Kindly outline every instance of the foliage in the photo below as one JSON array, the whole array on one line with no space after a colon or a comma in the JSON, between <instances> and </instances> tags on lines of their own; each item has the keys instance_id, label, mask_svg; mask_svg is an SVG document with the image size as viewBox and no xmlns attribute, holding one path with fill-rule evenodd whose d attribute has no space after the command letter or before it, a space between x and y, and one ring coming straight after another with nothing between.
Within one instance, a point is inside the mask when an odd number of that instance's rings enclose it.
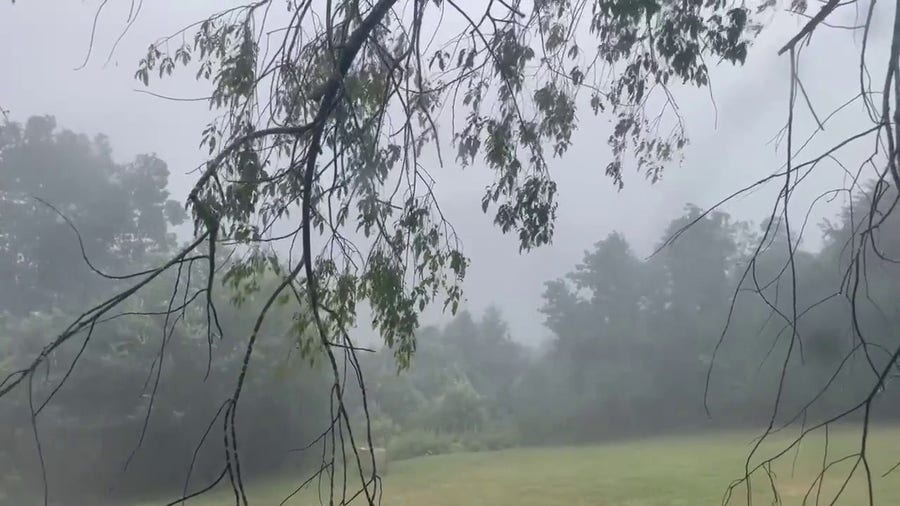
<instances>
[{"instance_id":1,"label":"foliage","mask_svg":"<svg viewBox=\"0 0 900 506\"><path fill-rule=\"evenodd\" d=\"M186 216L181 206L169 199L167 190L168 170L165 162L151 155L138 155L132 163L120 164L112 160L112 149L106 137L101 135L92 138L66 130L57 130L53 116L34 116L24 124L6 121L0 127L0 275L9 282L0 298L0 310L22 315L32 309L46 310L55 305L93 299L109 289L108 284L79 259L85 254L94 268L115 276L146 266L171 250L175 240L167 226L179 224ZM76 238L73 227L77 227L81 238Z\"/></svg>"},{"instance_id":2,"label":"foliage","mask_svg":"<svg viewBox=\"0 0 900 506\"><path fill-rule=\"evenodd\" d=\"M173 270L145 286L139 294L119 303L116 310L76 335L77 340L49 352L45 370L28 387L0 405L0 474L5 494L24 494L20 503L31 503L33 491L41 489L42 473L34 443L30 413L34 410L52 498L67 497L66 504L89 504L152 492L178 493L183 487L200 437L213 419L222 419L221 407L233 390L233 378L243 367L242 353L253 325L246 312L259 310L263 302L259 293L277 283L276 266L266 265L254 272L253 287L216 285L215 297L220 325L237 333L230 339L207 340L205 308L188 303L200 296L195 286L206 287L208 279L200 272L194 273L193 285ZM100 297L100 287L118 283L80 266L77 235L64 219L69 218L81 234L92 266L112 272L133 272L160 261L176 246L166 216L165 163L142 155L134 165L121 166L111 160L111 149L102 138L94 143L69 131L54 132L52 119L32 118L24 128L9 122L3 131L13 141L0 154L5 184L1 204L9 211L10 227L4 228L4 252L27 260L3 264L16 286L5 292L0 309L0 379L13 377L76 317L70 311L83 308L83 290ZM310 339L292 329L292 306L285 304L278 307L271 322L262 329L267 338L258 344L244 401L250 413L265 413L265 417L248 415L238 433L252 443L243 450L244 472L251 476L309 464L313 456L286 452L286 447L301 447L316 436L327 421L327 387L321 369L305 366L296 350ZM191 475L193 482L212 480L219 471L218 451L198 451ZM27 196L31 193L55 202L59 213ZM228 251L221 251L220 264L228 265ZM60 280L43 278L58 271Z\"/></svg>"},{"instance_id":3,"label":"foliage","mask_svg":"<svg viewBox=\"0 0 900 506\"><path fill-rule=\"evenodd\" d=\"M448 384L441 395L437 400L433 411L430 415L433 427L440 432L446 431L458 433L479 430L484 422L484 414L485 408L481 397L468 381L458 379Z\"/></svg>"},{"instance_id":4,"label":"foliage","mask_svg":"<svg viewBox=\"0 0 900 506\"><path fill-rule=\"evenodd\" d=\"M896 347L893 329L900 313L880 308L874 301L897 298L897 268L888 262L877 264L878 278L869 280L870 301L855 301L837 297L845 285L848 258L840 258L851 238L847 221L830 225L826 246L819 252L792 251L797 285L783 278L790 262L785 234L773 232L763 252L752 251L759 240L748 223L734 222L723 212L704 213L688 205L684 215L673 220L664 237L679 236L676 242L644 261L636 258L621 235L613 234L595 246L566 278L547 282L544 309L547 325L556 335L549 352L516 381L516 416L533 442L579 440L713 426L764 426L828 420L845 412L870 391L878 377L871 372L887 364L889 357L883 350ZM892 419L900 414L890 406L898 393L888 387L872 415ZM799 355L783 354L790 344L791 312L795 303L801 316L795 321L802 349ZM886 224L879 232L879 243L892 244L900 230ZM868 346L882 351L866 351L854 337L851 324L856 318Z\"/></svg>"},{"instance_id":5,"label":"foliage","mask_svg":"<svg viewBox=\"0 0 900 506\"><path fill-rule=\"evenodd\" d=\"M766 250L754 255L753 247L759 240L752 224L734 221L724 212L705 213L691 205L666 228L664 239L679 234L677 241L645 261L636 257L623 235L614 233L596 244L565 278L549 281L544 294L546 325L555 335L545 354L533 358L510 338L498 311L490 308L479 322L464 311L441 329L424 329L419 335L420 351L412 370L397 376L386 366L367 371L376 384L371 396L384 415L398 420L399 435L411 430L456 434L468 448L478 448L479 433L487 427L500 427L516 433L515 444L570 443L702 428L765 426L771 417L776 425L825 420L844 411L873 386L868 358L880 365L889 358L883 353L863 354L848 333L852 307L832 294L840 287L847 260L840 257L848 225L834 222L828 230L826 247L817 252L798 251L793 255L799 281L795 289L780 279L788 260L784 234L776 234ZM894 346L891 329L900 312L860 302L855 310L871 346L886 350ZM788 363L789 381L779 388L781 362L774 358L785 349L794 289L803 315L797 324L804 351ZM897 271L889 264L881 264L879 278L869 284L870 295L885 300L897 297ZM891 421L900 414L889 405L898 393L889 388L878 403L877 415ZM880 231L879 241L888 255L898 230L890 220ZM730 310L726 340L716 347ZM779 409L773 410L773 399L780 388ZM754 276L744 276L749 263Z\"/></svg>"},{"instance_id":6,"label":"foliage","mask_svg":"<svg viewBox=\"0 0 900 506\"><path fill-rule=\"evenodd\" d=\"M456 435L446 433L442 434L434 431L422 429L415 429L399 434L391 439L387 448L391 460L401 460L420 456L444 454L462 450L461 445L455 444Z\"/></svg>"},{"instance_id":7,"label":"foliage","mask_svg":"<svg viewBox=\"0 0 900 506\"><path fill-rule=\"evenodd\" d=\"M390 441L387 447L389 459L398 461L417 457L439 455L453 453L466 452L496 451L518 446L520 439L514 428L508 427L495 427L490 429L472 432L441 432L424 429L414 429L397 433Z\"/></svg>"},{"instance_id":8,"label":"foliage","mask_svg":"<svg viewBox=\"0 0 900 506\"><path fill-rule=\"evenodd\" d=\"M589 93L594 114L607 109L617 117L609 141L614 157L605 170L620 187L625 157L633 155L638 168L655 180L687 141L679 119L670 135L649 110L651 99L671 102L670 81L700 87L708 85L707 59L742 64L755 29L751 19L756 13L742 3L693 1L675 6L657 2L595 2L589 10L562 0L536 2L527 13L504 3L462 7L451 1L418 2L406 9L393 0L366 3L336 2L314 10L309 2L290 3L285 7L266 0L226 9L151 45L134 76L146 85L188 68L211 88L209 105L221 115L203 130L202 144L212 157L189 197L198 233L206 229L212 242L225 240L251 245L269 241L270 231L300 208L302 224L282 241L302 237L306 269L287 267L285 281L316 275L296 289L308 296L318 334L339 340L354 324L357 304L365 300L372 310L372 322L403 367L408 364L420 310L438 299L455 312L467 263L452 228L446 223L432 191L434 181L419 159L427 147L451 137L460 165L484 164L497 175L483 197L483 209L495 208L495 222L503 232L516 232L523 250L550 242L556 209L556 186L549 174L550 159L566 153L577 125L579 93ZM421 34L430 23L458 23L465 28L445 42L423 48ZM436 115L448 105L465 123L444 136L438 129ZM269 51L259 49L260 34L273 33L273 18L290 20L274 30L285 37ZM348 230L363 235L366 251L347 238ZM321 250L308 250L316 233ZM399 112L403 120L394 126L390 113ZM317 9L324 26L309 19ZM577 40L576 32L585 34L591 42Z\"/></svg>"},{"instance_id":9,"label":"foliage","mask_svg":"<svg viewBox=\"0 0 900 506\"><path fill-rule=\"evenodd\" d=\"M373 440L376 429L390 425L393 430L387 444L391 459L464 450L473 451L498 449L514 445L519 441L510 418L511 406L510 389L527 365L524 347L511 339L505 322L497 308L489 307L477 322L468 311L462 311L442 328L426 327L417 333L418 348L416 359L409 370L398 372L389 356L383 352L362 359L361 364L368 379L370 407L378 413L372 420Z\"/></svg>"}]
</instances>

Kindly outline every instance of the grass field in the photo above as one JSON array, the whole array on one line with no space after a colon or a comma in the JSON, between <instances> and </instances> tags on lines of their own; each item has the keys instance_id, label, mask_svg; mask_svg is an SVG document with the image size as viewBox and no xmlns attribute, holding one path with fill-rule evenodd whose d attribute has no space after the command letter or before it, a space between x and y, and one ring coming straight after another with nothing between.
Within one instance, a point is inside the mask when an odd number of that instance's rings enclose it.
<instances>
[{"instance_id":1,"label":"grass field","mask_svg":"<svg viewBox=\"0 0 900 506\"><path fill-rule=\"evenodd\" d=\"M701 436L663 437L592 446L519 449L495 452L451 454L393 462L384 480L383 505L392 506L509 505L513 506L588 505L666 506L720 504L725 490L733 479L741 476L754 432L733 432ZM822 466L824 434L817 434L802 445L799 454L789 452L772 468L782 505L800 505ZM876 429L871 435L870 458L876 504L900 505L900 471L885 478L880 477L900 456L900 429ZM303 480L299 477L281 477L250 484L248 491L251 505L277 505ZM829 456L839 458L856 450L859 440L858 431L845 428L830 430ZM820 493L820 504L830 504L854 463L852 459L829 469ZM861 465L837 504L852 506L867 504L863 473ZM760 473L751 486L754 504L772 504L772 487L765 475ZM234 503L228 490L186 503L192 506L207 506ZM297 506L319 504L314 484L284 504ZM761 447L766 454L784 447L790 438L784 434ZM746 488L736 489L731 504L747 504ZM806 504L814 504L818 487L814 487Z\"/></svg>"}]
</instances>

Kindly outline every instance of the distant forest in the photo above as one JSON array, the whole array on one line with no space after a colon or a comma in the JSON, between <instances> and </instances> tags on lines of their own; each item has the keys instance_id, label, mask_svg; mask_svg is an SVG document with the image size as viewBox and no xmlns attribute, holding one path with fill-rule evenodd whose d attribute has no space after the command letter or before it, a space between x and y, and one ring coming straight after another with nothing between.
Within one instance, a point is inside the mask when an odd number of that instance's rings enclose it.
<instances>
[{"instance_id":1,"label":"distant forest","mask_svg":"<svg viewBox=\"0 0 900 506\"><path fill-rule=\"evenodd\" d=\"M340 367L365 377L366 403L357 387L348 405L361 428L368 409L374 444L386 447L392 459L465 450L487 450L519 445L586 442L712 427L758 427L827 419L857 404L874 382L873 370L888 363L884 347L900 327L900 304L881 308L871 300L900 300L900 266L891 261L869 265L868 296L848 304L846 283L855 207L868 207L866 202L851 202L837 221L821 225L825 245L818 251L790 251L778 220L754 224L688 205L659 238L660 250L648 259L638 258L620 233L601 238L565 278L546 281L541 310L553 337L536 350L519 343L496 308L475 315L462 310L447 325L418 328L414 361L402 372L391 349L359 351L359 363L342 362ZM234 246L217 252L224 265L253 270L254 276L236 275L224 267L215 315L168 272L90 329L94 336L55 351L44 370L0 408L0 497L40 488L38 455L28 407L40 412L40 438L51 485L72 497L180 491L190 471L192 481L215 477L221 464L220 446L196 447L210 432L231 391L256 314L282 266L265 247ZM166 162L146 154L126 163L114 162L109 141L58 129L51 117L33 117L24 124L9 123L0 128L0 213L6 225L0 231L0 278L13 281L0 292L0 371L4 377L35 356L72 317L125 285L124 275L164 261L180 244L172 229L185 219L183 208L168 197ZM240 416L241 459L248 476L313 465L321 450L303 448L319 438L331 411L330 383L307 322L298 317L292 295L280 298L257 343ZM876 250L886 258L900 258L900 222L894 217L883 221ZM881 419L900 415L895 391L874 404ZM206 326L214 319L225 334L208 336ZM770 238L758 252L755 247L764 229ZM75 355L82 355L77 369L67 368ZM796 283L786 274L790 263L796 271Z\"/></svg>"}]
</instances>

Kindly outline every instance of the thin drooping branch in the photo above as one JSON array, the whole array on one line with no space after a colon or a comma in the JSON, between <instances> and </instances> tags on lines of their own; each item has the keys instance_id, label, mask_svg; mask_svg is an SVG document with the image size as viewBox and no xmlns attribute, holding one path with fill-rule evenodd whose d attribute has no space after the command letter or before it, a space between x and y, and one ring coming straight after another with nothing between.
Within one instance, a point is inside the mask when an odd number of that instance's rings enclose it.
<instances>
[{"instance_id":1,"label":"thin drooping branch","mask_svg":"<svg viewBox=\"0 0 900 506\"><path fill-rule=\"evenodd\" d=\"M83 313L51 342L43 347L39 354L24 368L9 374L0 384L0 397L4 396L15 388L23 381L35 373L38 367L45 362L50 354L58 349L76 335L89 328L104 316L171 268L190 260L187 256L206 240L208 233L203 233L164 264L152 271L142 279L136 283Z\"/></svg>"},{"instance_id":2,"label":"thin drooping branch","mask_svg":"<svg viewBox=\"0 0 900 506\"><path fill-rule=\"evenodd\" d=\"M893 204L886 208L880 204L887 178L894 181L895 192L900 185L896 180L897 143L894 132L900 88L896 89L897 61L900 50L900 31L895 30L891 42L891 55L887 65L881 114L871 115L873 126L860 137L872 137L876 142L876 152L860 165L860 171L868 162L874 169L878 145L888 145L883 157L885 170L878 169L873 198L868 199L866 212L861 220L854 219L853 203L858 187L859 173L850 175L849 186L832 190L833 194L846 193L850 199L849 234L845 248L849 248L848 262L837 293L844 294L850 313L850 328L856 342L842 358L828 379L794 416L785 422L778 430L784 429L800 419L804 421L799 436L785 447L755 464L751 464L751 460L760 447L761 442L774 432L771 425L758 439L746 462L744 476L730 485L722 502L727 504L738 486L746 487L746 502L751 503L750 479L757 472L763 472L772 480L771 466L814 431L825 430L826 447L818 476L809 486L804 501L814 495L817 505L820 501L825 473L839 463L850 461L854 462L829 503L834 504L844 493L851 478L859 469L865 479L867 504L875 504L873 478L870 466L868 438L873 416L873 404L900 358L900 344L889 350L865 336L860 321L859 307L864 295L877 311L878 305L868 290L867 252L871 249L878 254L874 236L878 228L873 222L882 223L893 210ZM808 427L805 422L808 411L823 395L834 387L836 378L861 353L874 375L871 387L859 402ZM833 458L828 451L828 429L833 424L847 419L852 416L860 416L860 437L858 449L850 454ZM818 25L825 25L825 20L841 3L830 0L778 53L790 52L792 66L799 55L800 43L809 38ZM791 302L794 308L790 324L794 333L781 368L781 377L786 376L792 345L799 337L796 333L798 321L806 312L796 310L797 299L796 268L791 264L792 287ZM786 130L788 141L786 178L795 173L798 166L792 161L796 154L790 146L795 121L792 110L796 74L791 71L791 102ZM870 107L870 91L866 87L866 46L865 41L861 53L860 82L863 87L860 95L865 105ZM789 228L791 216L787 213L787 203L792 191L786 183L779 198L784 200L782 221ZM886 360L876 362L870 354L869 348L886 351ZM789 233L787 242L789 262L794 258L797 247ZM872 1L864 28L867 41L874 5ZM895 26L900 20L900 2L893 7ZM751 266L755 265L759 248L749 261ZM770 422L774 422L779 405L777 401ZM830 150L826 156L840 165ZM718 349L727 331L727 324L718 344ZM794 188L803 179L795 177ZM815 118L821 132L822 123Z\"/></svg>"}]
</instances>

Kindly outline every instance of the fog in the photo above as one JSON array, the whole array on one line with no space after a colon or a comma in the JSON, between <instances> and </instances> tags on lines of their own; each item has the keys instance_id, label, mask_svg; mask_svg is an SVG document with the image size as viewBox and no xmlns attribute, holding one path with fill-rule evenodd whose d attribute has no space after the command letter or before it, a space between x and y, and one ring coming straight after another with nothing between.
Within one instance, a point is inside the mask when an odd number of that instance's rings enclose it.
<instances>
[{"instance_id":1,"label":"fog","mask_svg":"<svg viewBox=\"0 0 900 506\"><path fill-rule=\"evenodd\" d=\"M882 388L891 353L861 358L851 344L864 333L889 352L896 348L896 267L875 260L872 303L846 304L851 285L841 275L855 265L845 246L858 233L850 204L864 207L885 162L883 150L856 183L852 176L873 150L875 136L847 145L797 185L788 207L793 242L785 242L783 222L764 232L784 183L781 177L718 205L722 199L785 167L791 65L777 50L810 20L777 7L762 14L764 26L742 66L710 63L710 86L672 88L690 142L654 183L626 163L622 190L603 172L613 155L606 141L616 122L611 112L592 114L587 93L577 96L577 126L566 154L550 162L549 173L558 186L558 210L551 243L523 252L515 230L502 235L491 210L482 213L482 196L497 177L480 162L461 168L452 143L450 109L442 108L437 118L443 165L430 145L419 162L434 176L434 193L470 260L458 313L454 316L437 300L421 313L410 370L397 374L403 344L362 356L359 366L368 380L375 446L386 447L391 460L519 447L582 444L671 433L762 428L770 421L825 420L866 397L874 377ZM67 212L96 205L99 217L74 219L89 252L116 274L157 264L196 237L190 218L170 219L171 199L183 207L210 154L201 141L203 128L217 116L206 101L211 86L188 69L144 86L134 75L149 44L223 8L222 2L142 2L132 24L130 2L21 2L0 4L0 105L6 118L0 164L12 177L0 173L5 210L19 209L23 191ZM98 429L99 435L48 422L43 444L56 461L47 465L52 505L178 496L190 451L229 394L241 365L243 344L265 299L249 289L245 305L232 309L227 292L217 295L225 334L241 338L216 347L221 364L207 354L207 335L217 334L201 296L190 324L178 329L170 320L97 331L115 345L84 347L123 376L110 379L99 364L77 369L50 416ZM83 264L78 242L64 220L37 204L29 213L0 215L5 284L3 329L10 351L0 351L3 377L23 366L96 299L116 293L118 281L101 280ZM269 457L276 449L297 448L320 433L328 419L330 369L321 357L309 367L309 345L272 339L254 361L271 361L248 388L246 412L270 412L271 426L249 421L242 427L249 480L310 467L313 458ZM794 165L815 158L874 122L860 105L842 109L820 129L819 121L859 93L861 32L823 28L803 47L796 71L803 88L793 114ZM36 498L41 465L27 449L27 395L15 389L16 401L1 409L11 428L4 440L17 478L0 488L24 488ZM872 83L882 83L893 37L889 8L870 22L867 52ZM167 298L189 300L180 267L147 286L148 294L122 311L148 311ZM74 485L79 451L115 462L97 474L98 487ZM73 342L58 351L38 397L46 397L81 352ZM370 304L360 301L360 319L349 335L375 349L383 346ZM222 464L219 432L204 450L195 485L215 478ZM261 328L270 335L298 334L299 317L284 306ZM734 295L754 289L745 271L758 240L771 244L758 258L757 298ZM829 24L855 26L865 23L865 5L834 11ZM29 118L46 115L56 120L40 137L44 149L28 138ZM161 387L160 414L142 425L148 386ZM346 393L358 435L362 433L362 393L351 384ZM130 209L162 224L116 232ZM896 220L885 222L879 241L888 254L898 243ZM239 281L272 290L278 283L266 270ZM150 204L126 185L126 173L156 192ZM827 379L846 362L875 373L841 374L834 384ZM110 185L80 181L99 162ZM128 419L128 431L103 429L102 417ZM669 248L657 249L694 218L698 222ZM167 181L151 161L131 162L150 153L168 166ZM109 155L66 154L68 142ZM137 336L139 352L108 351ZM817 342L793 356L798 334ZM276 226L279 233L292 229L299 211ZM892 422L900 413L883 405L879 417ZM784 388L780 370L800 370ZM0 504L24 504L10 494L0 493ZM128 455L146 432L149 447ZM173 467L157 479L145 478L170 462ZM284 263L291 242L274 246ZM166 370L156 364L156 355L173 357ZM64 130L87 136L76 142L59 135ZM125 245L117 234L129 234L141 246ZM794 280L777 282L788 263ZM103 414L96 422L83 414L94 410ZM116 252L134 247L126 262ZM727 323L729 331L720 351L718 343ZM181 36L163 46L174 52ZM872 207L890 215L889 203ZM357 230L349 236L365 244Z\"/></svg>"}]
</instances>

